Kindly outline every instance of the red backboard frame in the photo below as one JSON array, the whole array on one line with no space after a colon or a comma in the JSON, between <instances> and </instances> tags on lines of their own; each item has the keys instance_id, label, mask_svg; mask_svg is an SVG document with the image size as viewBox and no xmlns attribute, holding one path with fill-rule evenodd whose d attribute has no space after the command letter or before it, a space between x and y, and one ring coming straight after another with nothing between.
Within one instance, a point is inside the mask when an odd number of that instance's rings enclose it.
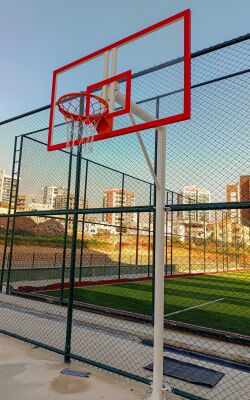
<instances>
[{"instance_id":1,"label":"red backboard frame","mask_svg":"<svg viewBox=\"0 0 250 400\"><path fill-rule=\"evenodd\" d=\"M113 117L122 115L130 112L131 90L131 86L132 72L133 71L129 70L124 72L108 78L94 84L88 86L86 91L87 93L91 93L99 88L100 88L104 86L120 80L120 79L124 79L126 83L126 95L124 108L116 110L108 114L109 118L113 118ZM87 108L86 113L88 113L88 105L85 107Z\"/></svg>"},{"instance_id":2,"label":"red backboard frame","mask_svg":"<svg viewBox=\"0 0 250 400\"><path fill-rule=\"evenodd\" d=\"M140 123L136 125L117 129L112 131L102 133L94 136L93 141L102 140L114 137L147 129L154 128L186 120L191 118L191 13L190 9L187 9L175 15L165 19L123 39L90 54L66 65L58 69L53 72L51 102L48 141L48 150L50 151L62 149L67 147L67 142L53 144L53 138L54 112L56 104L56 87L59 74L96 57L106 52L130 42L170 24L179 20L183 19L184 23L184 53L183 57L184 69L183 112L178 114L148 122ZM79 144L84 143L84 139L79 141Z\"/></svg>"}]
</instances>

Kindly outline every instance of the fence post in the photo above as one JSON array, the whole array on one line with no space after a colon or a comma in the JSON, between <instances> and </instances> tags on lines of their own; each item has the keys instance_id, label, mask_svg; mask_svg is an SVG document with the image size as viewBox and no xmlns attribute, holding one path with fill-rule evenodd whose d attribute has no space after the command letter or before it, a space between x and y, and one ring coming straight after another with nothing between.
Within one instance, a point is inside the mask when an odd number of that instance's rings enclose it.
<instances>
[{"instance_id":1,"label":"fence post","mask_svg":"<svg viewBox=\"0 0 250 400\"><path fill-rule=\"evenodd\" d=\"M148 277L150 277L150 270L151 252L151 212L149 212L148 229ZM150 206L152 202L152 184L150 184L149 202Z\"/></svg>"},{"instance_id":2,"label":"fence post","mask_svg":"<svg viewBox=\"0 0 250 400\"><path fill-rule=\"evenodd\" d=\"M20 179L20 171L22 155L23 137L22 135L21 138L17 136L15 139L15 147L14 151L13 164L12 177L10 194L9 213L10 213L12 201L13 201L13 197L14 177L16 180L15 194L14 197L14 204L13 213L12 226L10 242L9 261L7 277L6 288L6 293L10 292L9 291L11 274L13 249L14 244L15 230L16 212L18 196ZM19 158L17 162L16 160L16 154L18 141L20 138L19 151ZM18 169L16 173L15 171L15 165L18 161ZM17 175L16 179L15 176L15 175Z\"/></svg>"},{"instance_id":3,"label":"fence post","mask_svg":"<svg viewBox=\"0 0 250 400\"><path fill-rule=\"evenodd\" d=\"M64 358L65 362L69 362L70 358L71 348L72 328L73 314L74 290L75 270L76 265L77 243L78 221L78 215L80 191L81 173L82 149L82 145L77 148L77 158L76 169L75 188L74 210L73 227L73 231L71 249L71 260L70 271L69 286L68 299L67 322L66 333ZM83 111L83 104L80 104L80 112ZM79 137L81 134L82 126L80 126L79 133Z\"/></svg>"},{"instance_id":4,"label":"fence post","mask_svg":"<svg viewBox=\"0 0 250 400\"><path fill-rule=\"evenodd\" d=\"M218 238L217 223L217 210L215 210L215 222L216 232L215 230L216 240L215 238L216 242L216 269L218 273Z\"/></svg>"},{"instance_id":5,"label":"fence post","mask_svg":"<svg viewBox=\"0 0 250 400\"><path fill-rule=\"evenodd\" d=\"M121 213L120 216L120 230L119 247L119 251L118 268L118 278L120 281L121 277L121 265L122 241L122 237L123 223L122 221L123 217L123 213ZM125 176L123 172L122 175L122 191L121 196L122 198L121 203L121 207L123 207L124 201L123 196L124 198L124 184Z\"/></svg>"},{"instance_id":6,"label":"fence post","mask_svg":"<svg viewBox=\"0 0 250 400\"><path fill-rule=\"evenodd\" d=\"M136 258L135 262L136 266L138 265L138 261L139 249L139 226L140 218L140 214L138 211L137 216L137 221L136 236Z\"/></svg>"},{"instance_id":7,"label":"fence post","mask_svg":"<svg viewBox=\"0 0 250 400\"><path fill-rule=\"evenodd\" d=\"M168 273L168 236L167 238L168 232L168 210L166 210L165 213L166 222L165 227L166 231L165 248L165 274L167 277ZM169 194L167 190L166 195L166 203L168 206L168 196Z\"/></svg>"},{"instance_id":8,"label":"fence post","mask_svg":"<svg viewBox=\"0 0 250 400\"><path fill-rule=\"evenodd\" d=\"M204 256L204 274L206 271L206 226L205 215L205 211L203 215L204 221L203 230L204 240L204 244L203 242L204 247L203 251L204 253L203 258Z\"/></svg>"},{"instance_id":9,"label":"fence post","mask_svg":"<svg viewBox=\"0 0 250 400\"><path fill-rule=\"evenodd\" d=\"M62 261L61 280L60 299L60 303L64 302L63 301L64 293L65 268L66 268L67 248L68 228L69 220L71 216L70 217L67 213L65 220L64 234L63 255ZM71 182L72 170L73 149L74 148L70 148L69 166L68 171L68 178L67 193L66 206L67 210L69 209L70 197Z\"/></svg>"},{"instance_id":10,"label":"fence post","mask_svg":"<svg viewBox=\"0 0 250 400\"><path fill-rule=\"evenodd\" d=\"M191 246L192 234L191 219L191 214L189 211L189 232L188 230L189 234L189 257L188 255L189 261L188 260L189 264L189 274L193 273L192 272L191 259L191 252L192 248Z\"/></svg>"},{"instance_id":11,"label":"fence post","mask_svg":"<svg viewBox=\"0 0 250 400\"><path fill-rule=\"evenodd\" d=\"M227 216L228 214L226 210L226 249L227 259L226 257L227 263L227 272L229 268L229 261L228 246L228 220Z\"/></svg>"},{"instance_id":12,"label":"fence post","mask_svg":"<svg viewBox=\"0 0 250 400\"><path fill-rule=\"evenodd\" d=\"M223 268L223 272L224 270L224 211L222 211L222 254Z\"/></svg>"},{"instance_id":13,"label":"fence post","mask_svg":"<svg viewBox=\"0 0 250 400\"><path fill-rule=\"evenodd\" d=\"M82 278L82 270L83 262L84 250L85 224L85 214L83 214L82 219L82 229L81 242L80 257L79 276L79 282L81 282ZM89 164L89 160L86 160L85 176L84 193L84 200L83 205L85 210L86 209L87 201L87 196L88 178Z\"/></svg>"},{"instance_id":14,"label":"fence post","mask_svg":"<svg viewBox=\"0 0 250 400\"><path fill-rule=\"evenodd\" d=\"M170 252L171 271L171 275L173 275L173 213L171 210L171 243L170 248L171 254ZM173 191L172 193L171 200L171 204L175 203L174 202L173 195Z\"/></svg>"}]
</instances>

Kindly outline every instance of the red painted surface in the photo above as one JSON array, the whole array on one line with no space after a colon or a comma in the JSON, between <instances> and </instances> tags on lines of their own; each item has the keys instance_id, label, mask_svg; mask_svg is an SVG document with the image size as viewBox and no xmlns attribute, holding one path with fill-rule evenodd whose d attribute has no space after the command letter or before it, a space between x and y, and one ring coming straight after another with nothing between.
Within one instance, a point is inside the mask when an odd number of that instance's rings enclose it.
<instances>
[{"instance_id":1,"label":"red painted surface","mask_svg":"<svg viewBox=\"0 0 250 400\"><path fill-rule=\"evenodd\" d=\"M81 287L88 287L102 285L110 285L115 284L130 283L142 281L148 281L153 279L150 277L141 277L139 278L134 278L112 279L108 279L97 281L89 281L75 282L74 287L78 288ZM228 273L239 273L245 271L250 271L250 268L244 268L246 269L241 269L224 271L200 273L194 273L168 275L164 279L190 278L198 276L217 275L224 275ZM22 286L18 287L18 291L27 293L36 291L36 292L40 291L57 290L61 288L61 283L59 282L43 286ZM64 282L64 289L67 289L69 286L69 282Z\"/></svg>"},{"instance_id":2,"label":"red painted surface","mask_svg":"<svg viewBox=\"0 0 250 400\"><path fill-rule=\"evenodd\" d=\"M184 64L184 91L183 112L175 115L148 122L141 123L134 126L130 126L111 131L107 131L94 136L93 139L95 141L102 140L147 129L154 128L190 119L191 115L191 12L189 8L175 15L165 19L151 26L125 38L101 49L62 67L54 71L53 75L51 101L49 128L48 139L48 151L58 150L66 147L68 142L53 144L52 137L54 118L54 111L56 100L56 89L57 79L59 74L79 65L100 55L101 54L123 45L146 35L174 22L176 22L183 18L184 24L184 54L183 58ZM86 138L79 141L79 144L85 143Z\"/></svg>"}]
</instances>

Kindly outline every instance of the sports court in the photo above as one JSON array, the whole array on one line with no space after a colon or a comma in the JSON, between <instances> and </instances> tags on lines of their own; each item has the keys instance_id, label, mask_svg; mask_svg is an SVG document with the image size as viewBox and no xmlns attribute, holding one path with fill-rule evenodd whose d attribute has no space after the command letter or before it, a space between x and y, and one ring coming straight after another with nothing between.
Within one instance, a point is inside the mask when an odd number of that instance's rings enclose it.
<instances>
[{"instance_id":1,"label":"sports court","mask_svg":"<svg viewBox=\"0 0 250 400\"><path fill-rule=\"evenodd\" d=\"M248 287L250 276L249 270L244 272L232 273L217 275L211 275L183 278L169 278L165 284L164 318L172 320L215 329L222 330L248 336L250 317L247 311L249 307L249 294ZM126 311L136 314L142 314L150 316L152 313L152 281L129 283L116 283L118 284L106 283L105 285L95 284L91 287L76 287L74 293L74 300L81 303L90 304L108 308L112 310L119 310ZM50 296L59 297L61 291L42 292ZM64 290L65 298L68 298L68 291Z\"/></svg>"}]
</instances>

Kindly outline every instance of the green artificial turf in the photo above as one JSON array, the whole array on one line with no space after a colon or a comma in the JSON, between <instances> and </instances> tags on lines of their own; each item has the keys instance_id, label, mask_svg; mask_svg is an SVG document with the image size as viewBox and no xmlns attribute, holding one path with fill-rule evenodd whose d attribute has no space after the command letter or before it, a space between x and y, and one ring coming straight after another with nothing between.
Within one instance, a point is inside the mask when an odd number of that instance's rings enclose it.
<instances>
[{"instance_id":1,"label":"green artificial turf","mask_svg":"<svg viewBox=\"0 0 250 400\"><path fill-rule=\"evenodd\" d=\"M215 275L197 276L186 278L177 278L167 280L165 284L165 318L168 319L221 330L248 335L250 336L250 296L249 292L250 280L250 272L244 272L242 273L231 273L220 275ZM152 281L139 281L141 282L99 285L89 287L75 288L74 293L74 300L80 302L103 306L118 310L122 310L147 315L152 315ZM60 297L60 290L46 292L46 294L56 297ZM64 295L66 299L68 295L68 290L64 290ZM188 310L189 307L200 307ZM172 312L177 314L170 315ZM206 304L210 302L214 303Z\"/></svg>"}]
</instances>

